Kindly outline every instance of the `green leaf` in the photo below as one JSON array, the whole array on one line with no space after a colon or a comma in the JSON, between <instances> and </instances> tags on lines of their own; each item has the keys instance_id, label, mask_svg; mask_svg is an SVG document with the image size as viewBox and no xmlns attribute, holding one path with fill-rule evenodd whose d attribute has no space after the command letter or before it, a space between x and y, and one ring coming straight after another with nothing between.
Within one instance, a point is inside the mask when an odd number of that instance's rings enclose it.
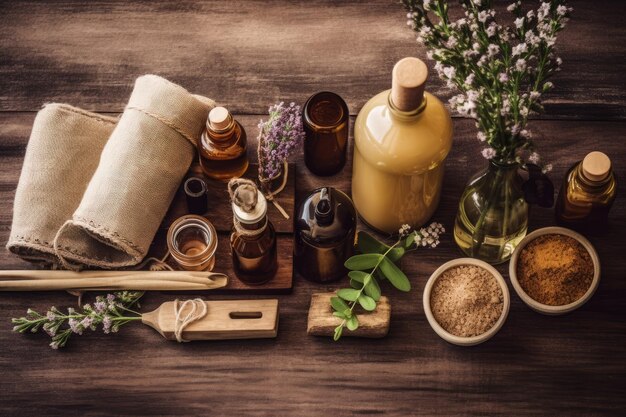
<instances>
[{"instance_id":1,"label":"green leaf","mask_svg":"<svg viewBox=\"0 0 626 417\"><path fill-rule=\"evenodd\" d=\"M340 312L346 310L344 309L349 309L349 307L341 298L337 297L331 297L330 302L334 310Z\"/></svg>"},{"instance_id":2,"label":"green leaf","mask_svg":"<svg viewBox=\"0 0 626 417\"><path fill-rule=\"evenodd\" d=\"M335 328L333 337L334 341L338 341L340 338L342 334L343 328L343 324Z\"/></svg>"},{"instance_id":3,"label":"green leaf","mask_svg":"<svg viewBox=\"0 0 626 417\"><path fill-rule=\"evenodd\" d=\"M415 240L416 236L415 232L411 232L406 238L404 242L403 246L405 249L409 249L413 244Z\"/></svg>"},{"instance_id":4,"label":"green leaf","mask_svg":"<svg viewBox=\"0 0 626 417\"><path fill-rule=\"evenodd\" d=\"M363 284L357 281L351 279L350 282L351 289L352 288L357 290L361 290L363 286Z\"/></svg>"},{"instance_id":5,"label":"green leaf","mask_svg":"<svg viewBox=\"0 0 626 417\"><path fill-rule=\"evenodd\" d=\"M337 291L337 295L343 299L349 301L356 301L359 295L360 291L359 291L355 289L341 289Z\"/></svg>"},{"instance_id":6,"label":"green leaf","mask_svg":"<svg viewBox=\"0 0 626 417\"><path fill-rule=\"evenodd\" d=\"M353 280L361 283L367 285L371 279L371 275L368 273L361 271L350 271L348 274L349 278Z\"/></svg>"},{"instance_id":7,"label":"green leaf","mask_svg":"<svg viewBox=\"0 0 626 417\"><path fill-rule=\"evenodd\" d=\"M388 251L387 255L392 261L396 262L404 255L405 251L404 247L396 247L390 250L391 247L379 241L368 233L363 231L358 231L357 248L362 254L369 254L373 253L384 254Z\"/></svg>"},{"instance_id":8,"label":"green leaf","mask_svg":"<svg viewBox=\"0 0 626 417\"><path fill-rule=\"evenodd\" d=\"M370 297L366 295L362 294L358 299L359 304L367 311L372 311L376 309L376 303L373 298Z\"/></svg>"},{"instance_id":9,"label":"green leaf","mask_svg":"<svg viewBox=\"0 0 626 417\"><path fill-rule=\"evenodd\" d=\"M357 235L357 249L362 253L384 253L389 247L383 243L379 241L368 233L363 231L359 231Z\"/></svg>"},{"instance_id":10,"label":"green leaf","mask_svg":"<svg viewBox=\"0 0 626 417\"><path fill-rule=\"evenodd\" d=\"M352 331L356 330L358 328L359 324L358 319L356 315L353 315L351 318L346 321L346 325L349 330Z\"/></svg>"},{"instance_id":11,"label":"green leaf","mask_svg":"<svg viewBox=\"0 0 626 417\"><path fill-rule=\"evenodd\" d=\"M345 263L345 267L351 270L364 270L374 268L382 258L382 254L371 253L365 254L355 255L349 258Z\"/></svg>"},{"instance_id":12,"label":"green leaf","mask_svg":"<svg viewBox=\"0 0 626 417\"><path fill-rule=\"evenodd\" d=\"M401 291L408 292L411 288L410 282L406 276L395 263L385 257L380 265L380 270L385 276L392 284L396 288Z\"/></svg>"},{"instance_id":13,"label":"green leaf","mask_svg":"<svg viewBox=\"0 0 626 417\"><path fill-rule=\"evenodd\" d=\"M369 284L365 285L364 292L369 296L374 299L375 302L379 301L381 295L381 291L377 281L375 280L377 279L372 279L367 283Z\"/></svg>"},{"instance_id":14,"label":"green leaf","mask_svg":"<svg viewBox=\"0 0 626 417\"><path fill-rule=\"evenodd\" d=\"M333 314L334 316L344 320L347 319L347 318L343 312L338 312L337 311L333 312Z\"/></svg>"}]
</instances>

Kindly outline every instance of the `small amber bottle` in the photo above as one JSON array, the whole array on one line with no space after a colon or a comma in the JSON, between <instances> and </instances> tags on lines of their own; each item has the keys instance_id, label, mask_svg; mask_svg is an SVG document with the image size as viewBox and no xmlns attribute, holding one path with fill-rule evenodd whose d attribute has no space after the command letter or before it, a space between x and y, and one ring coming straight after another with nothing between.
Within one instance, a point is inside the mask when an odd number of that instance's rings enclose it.
<instances>
[{"instance_id":1,"label":"small amber bottle","mask_svg":"<svg viewBox=\"0 0 626 417\"><path fill-rule=\"evenodd\" d=\"M225 181L239 177L244 174L248 167L247 146L247 137L244 129L239 122L235 120L225 107L216 107L210 111L205 128L198 142L198 150L201 168L206 176L210 178Z\"/></svg>"},{"instance_id":2,"label":"small amber bottle","mask_svg":"<svg viewBox=\"0 0 626 417\"><path fill-rule=\"evenodd\" d=\"M273 226L267 217L267 202L265 198L252 181L241 179L229 182L229 191L231 195L233 214L233 228L230 239L234 270L238 278L243 282L249 285L261 285L272 279L276 273L278 267L276 234Z\"/></svg>"},{"instance_id":3,"label":"small amber bottle","mask_svg":"<svg viewBox=\"0 0 626 417\"><path fill-rule=\"evenodd\" d=\"M559 194L556 205L556 220L558 224L585 232L598 233L606 229L609 211L615 199L617 186L616 179L611 167L611 162L607 155L598 151L590 153L581 161L573 165L567 173Z\"/></svg>"},{"instance_id":4,"label":"small amber bottle","mask_svg":"<svg viewBox=\"0 0 626 417\"><path fill-rule=\"evenodd\" d=\"M349 131L349 111L346 103L338 94L325 91L312 95L306 102L303 109L303 117L305 134L304 151L305 164L310 171L316 175L323 176L329 176L338 173L345 166Z\"/></svg>"}]
</instances>

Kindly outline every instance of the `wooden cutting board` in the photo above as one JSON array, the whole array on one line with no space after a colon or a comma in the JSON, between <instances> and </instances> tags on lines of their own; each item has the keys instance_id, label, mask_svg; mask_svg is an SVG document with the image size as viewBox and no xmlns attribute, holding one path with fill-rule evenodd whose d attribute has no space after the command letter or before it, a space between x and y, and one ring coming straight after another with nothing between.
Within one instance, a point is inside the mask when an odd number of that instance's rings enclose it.
<instances>
[{"instance_id":1,"label":"wooden cutting board","mask_svg":"<svg viewBox=\"0 0 626 417\"><path fill-rule=\"evenodd\" d=\"M214 293L234 293L267 294L290 293L293 286L293 244L294 232L293 221L295 202L295 185L296 165L290 163L287 183L284 189L277 198L281 205L289 215L290 219L285 219L279 211L269 202L268 207L268 215L277 233L278 270L274 278L267 283L259 286L250 286L240 281L235 275L232 264L232 257L229 241L232 225L232 210L227 190L226 183L209 180L203 175L199 164L194 163L185 179L189 176L197 176L206 180L208 187L208 211L204 215L216 228L218 235L218 246L216 254L216 265L212 271L226 273L229 277L229 283L225 288L211 291ZM188 213L185 195L182 186L183 180L172 204L154 240L150 250L149 256L161 257L167 252L166 235L170 224L179 217ZM258 165L252 163L243 177L256 180L257 176ZM178 268L175 262L169 258L168 262L173 268Z\"/></svg>"}]
</instances>

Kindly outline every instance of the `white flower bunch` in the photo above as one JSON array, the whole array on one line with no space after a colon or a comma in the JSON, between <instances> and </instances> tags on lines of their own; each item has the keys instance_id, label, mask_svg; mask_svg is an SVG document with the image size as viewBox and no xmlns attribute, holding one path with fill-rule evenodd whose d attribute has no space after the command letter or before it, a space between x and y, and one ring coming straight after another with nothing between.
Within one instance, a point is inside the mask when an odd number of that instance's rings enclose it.
<instances>
[{"instance_id":1,"label":"white flower bunch","mask_svg":"<svg viewBox=\"0 0 626 417\"><path fill-rule=\"evenodd\" d=\"M565 0L542 1L537 9L525 12L520 1L516 1L506 9L512 13L510 25L501 25L496 20L496 12L492 7L493 0L458 0L465 13L455 21L448 16L448 2L444 0L402 0L407 10L408 25L418 33L417 40L429 48L428 57L436 62L435 69L449 88L458 89L461 93L449 99L451 107L461 115L477 119L478 139L487 145L481 154L488 159L495 158L500 161L522 163L527 160L538 165L541 159L535 150L530 131L525 128L530 112L543 112L541 101L542 94L553 88L553 84L546 80L561 67L562 60L553 53L557 33L563 29L571 11L565 4ZM544 170L549 170L549 165L544 165Z\"/></svg>"}]
</instances>

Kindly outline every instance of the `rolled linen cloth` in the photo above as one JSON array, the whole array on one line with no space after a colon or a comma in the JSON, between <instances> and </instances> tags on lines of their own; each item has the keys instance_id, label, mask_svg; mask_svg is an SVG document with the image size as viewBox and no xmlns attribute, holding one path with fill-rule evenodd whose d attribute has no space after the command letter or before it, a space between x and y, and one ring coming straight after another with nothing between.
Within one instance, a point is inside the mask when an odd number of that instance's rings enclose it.
<instances>
[{"instance_id":1,"label":"rolled linen cloth","mask_svg":"<svg viewBox=\"0 0 626 417\"><path fill-rule=\"evenodd\" d=\"M12 224L7 249L26 260L45 263L58 263L52 243L60 227L69 219L80 203L86 188L99 163L101 153L117 122L117 118L107 117L79 109L65 104L53 103L44 106L38 113L35 119L27 147L14 202ZM63 256L72 255L68 250L58 249Z\"/></svg>"},{"instance_id":2,"label":"rolled linen cloth","mask_svg":"<svg viewBox=\"0 0 626 417\"><path fill-rule=\"evenodd\" d=\"M109 268L132 266L138 264L146 256L152 241L181 181L189 168L195 154L196 143L205 125L208 112L215 105L212 100L191 94L183 88L155 75L145 75L137 79L130 100L102 152L99 164L85 191L81 201L71 218L59 230L53 243L57 254L65 267L82 266Z\"/></svg>"}]
</instances>

